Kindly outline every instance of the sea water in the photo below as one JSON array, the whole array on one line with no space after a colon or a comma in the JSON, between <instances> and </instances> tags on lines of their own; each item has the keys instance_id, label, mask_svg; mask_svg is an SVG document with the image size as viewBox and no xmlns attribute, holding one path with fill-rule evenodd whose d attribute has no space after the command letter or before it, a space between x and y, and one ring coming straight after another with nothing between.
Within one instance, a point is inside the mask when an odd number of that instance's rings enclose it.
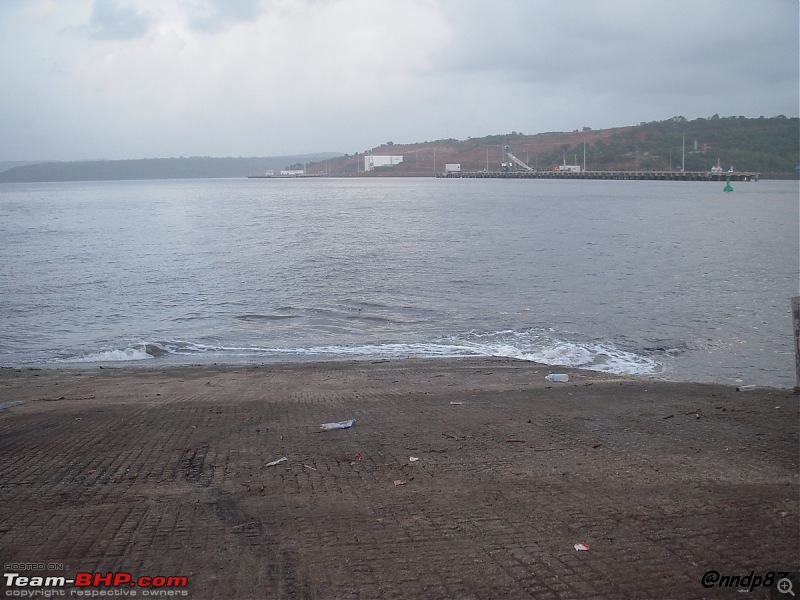
<instances>
[{"instance_id":1,"label":"sea water","mask_svg":"<svg viewBox=\"0 0 800 600\"><path fill-rule=\"evenodd\" d=\"M302 178L0 184L0 364L5 366L121 363L151 365L425 357L498 356L647 377L791 387L795 382L790 297L798 294L798 181L762 181L736 184L734 193L724 193L720 183L641 181L472 180L422 178Z\"/></svg>"}]
</instances>

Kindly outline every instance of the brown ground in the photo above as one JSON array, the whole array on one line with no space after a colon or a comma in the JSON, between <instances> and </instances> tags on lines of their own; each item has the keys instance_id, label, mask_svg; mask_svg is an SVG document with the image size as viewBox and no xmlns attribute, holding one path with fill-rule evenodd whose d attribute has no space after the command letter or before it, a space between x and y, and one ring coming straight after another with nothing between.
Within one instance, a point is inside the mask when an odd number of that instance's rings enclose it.
<instances>
[{"instance_id":1,"label":"brown ground","mask_svg":"<svg viewBox=\"0 0 800 600\"><path fill-rule=\"evenodd\" d=\"M800 506L798 397L789 390L760 389L743 393L724 386L632 380L572 370L569 384L547 383L547 367L503 359L456 359L167 369L0 370L0 556L6 573L74 576L78 572L126 571L136 576L187 576L189 599L255 598L784 598L775 589L704 588L700 581L708 570L739 577L792 570L796 594L800 567ZM358 419L351 429L319 432L321 422ZM22 570L17 563L57 563L40 571ZM4 597L34 589L0 584ZM144 596L143 587L100 590ZM590 551L575 551L577 542L587 542ZM66 586L65 595L85 589Z\"/></svg>"}]
</instances>

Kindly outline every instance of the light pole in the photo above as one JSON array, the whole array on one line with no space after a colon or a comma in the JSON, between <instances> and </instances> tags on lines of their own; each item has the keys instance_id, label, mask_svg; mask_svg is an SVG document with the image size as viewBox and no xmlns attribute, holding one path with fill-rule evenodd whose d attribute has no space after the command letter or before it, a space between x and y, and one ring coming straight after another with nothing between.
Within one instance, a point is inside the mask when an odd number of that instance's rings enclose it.
<instances>
[{"instance_id":1,"label":"light pole","mask_svg":"<svg viewBox=\"0 0 800 600\"><path fill-rule=\"evenodd\" d=\"M685 173L685 129L682 136L682 166L681 171Z\"/></svg>"}]
</instances>

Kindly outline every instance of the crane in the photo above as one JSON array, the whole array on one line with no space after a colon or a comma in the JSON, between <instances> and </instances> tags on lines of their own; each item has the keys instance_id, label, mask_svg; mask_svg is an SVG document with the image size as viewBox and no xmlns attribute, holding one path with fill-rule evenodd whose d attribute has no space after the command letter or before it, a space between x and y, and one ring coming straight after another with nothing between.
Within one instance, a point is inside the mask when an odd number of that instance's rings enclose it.
<instances>
[{"instance_id":1,"label":"crane","mask_svg":"<svg viewBox=\"0 0 800 600\"><path fill-rule=\"evenodd\" d=\"M514 163L523 169L529 171L535 170L529 166L509 151L509 147L505 145L504 150L504 154ZM502 164L503 170L512 170L512 162L503 162Z\"/></svg>"}]
</instances>

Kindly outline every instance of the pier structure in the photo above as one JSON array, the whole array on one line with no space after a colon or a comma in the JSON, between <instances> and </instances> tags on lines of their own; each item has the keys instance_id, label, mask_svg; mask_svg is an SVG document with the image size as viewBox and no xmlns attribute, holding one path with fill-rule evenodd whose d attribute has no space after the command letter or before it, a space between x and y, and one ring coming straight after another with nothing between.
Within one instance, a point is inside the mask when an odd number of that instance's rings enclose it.
<instances>
[{"instance_id":1,"label":"pier structure","mask_svg":"<svg viewBox=\"0 0 800 600\"><path fill-rule=\"evenodd\" d=\"M580 179L603 180L648 180L725 182L729 177L731 182L758 181L760 173L754 172L684 171L651 171L647 170L625 171L566 171L544 170L525 170L521 171L453 171L437 173L438 178L488 178L511 179Z\"/></svg>"}]
</instances>

